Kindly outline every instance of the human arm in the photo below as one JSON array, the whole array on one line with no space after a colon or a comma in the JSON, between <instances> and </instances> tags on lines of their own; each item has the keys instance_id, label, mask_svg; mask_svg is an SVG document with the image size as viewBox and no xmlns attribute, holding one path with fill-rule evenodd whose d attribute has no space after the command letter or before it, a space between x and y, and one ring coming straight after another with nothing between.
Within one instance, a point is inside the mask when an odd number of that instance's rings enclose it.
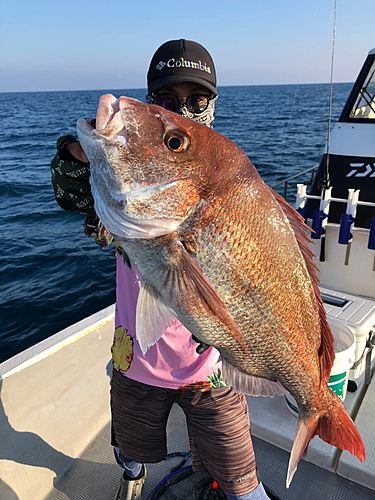
<instances>
[{"instance_id":1,"label":"human arm","mask_svg":"<svg viewBox=\"0 0 375 500\"><path fill-rule=\"evenodd\" d=\"M78 212L87 215L84 224L86 236L94 235L96 243L102 248L109 245L112 240L112 237L99 220L94 209L94 200L91 192L90 179L90 166L86 156L76 138L70 135L60 137L57 141L57 151L50 164L51 170L51 180L56 200L60 207L66 210Z\"/></svg>"},{"instance_id":2,"label":"human arm","mask_svg":"<svg viewBox=\"0 0 375 500\"><path fill-rule=\"evenodd\" d=\"M94 208L94 202L89 181L90 173L89 163L78 159L69 151L68 146L75 144L79 144L76 138L70 135L60 137L57 141L57 151L50 164L51 172L51 180L56 200L60 207L66 210L81 212L86 214L87 208Z\"/></svg>"}]
</instances>

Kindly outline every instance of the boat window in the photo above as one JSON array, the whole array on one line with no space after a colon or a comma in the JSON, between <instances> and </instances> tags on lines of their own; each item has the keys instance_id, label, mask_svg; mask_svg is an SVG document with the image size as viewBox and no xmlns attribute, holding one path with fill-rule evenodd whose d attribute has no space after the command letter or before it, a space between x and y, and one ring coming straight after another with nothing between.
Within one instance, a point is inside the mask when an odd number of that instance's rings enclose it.
<instances>
[{"instance_id":1,"label":"boat window","mask_svg":"<svg viewBox=\"0 0 375 500\"><path fill-rule=\"evenodd\" d=\"M375 61L374 61L362 88L360 90L356 100L355 104L350 113L349 117L353 119L371 119L375 120Z\"/></svg>"}]
</instances>

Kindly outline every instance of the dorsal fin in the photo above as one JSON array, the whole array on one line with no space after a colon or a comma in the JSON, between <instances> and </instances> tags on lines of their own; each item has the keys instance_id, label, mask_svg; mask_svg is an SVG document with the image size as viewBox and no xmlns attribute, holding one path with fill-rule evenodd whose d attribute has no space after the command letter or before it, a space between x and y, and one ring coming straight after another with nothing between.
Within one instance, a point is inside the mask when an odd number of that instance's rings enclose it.
<instances>
[{"instance_id":1,"label":"dorsal fin","mask_svg":"<svg viewBox=\"0 0 375 500\"><path fill-rule=\"evenodd\" d=\"M306 230L311 231L310 227L306 225L303 218L294 208L289 205L283 197L270 188L269 188L281 208L288 219L295 236L301 252L306 264L306 267L310 276L317 302L321 329L321 344L318 352L320 359L323 378L328 382L332 366L335 358L334 349L334 339L326 317L326 314L318 285L319 280L316 275L317 267L312 259L316 256L309 247L308 243L313 241L306 235Z\"/></svg>"}]
</instances>

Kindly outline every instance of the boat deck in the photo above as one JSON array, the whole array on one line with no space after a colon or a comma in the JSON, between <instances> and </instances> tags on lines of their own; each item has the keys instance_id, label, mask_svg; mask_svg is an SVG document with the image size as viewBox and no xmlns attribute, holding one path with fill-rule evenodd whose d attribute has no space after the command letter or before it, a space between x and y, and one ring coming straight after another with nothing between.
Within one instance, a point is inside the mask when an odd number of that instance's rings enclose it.
<instances>
[{"instance_id":1,"label":"boat deck","mask_svg":"<svg viewBox=\"0 0 375 500\"><path fill-rule=\"evenodd\" d=\"M289 489L285 489L285 478L290 454L260 439L253 437L254 445L259 472L263 482L282 500L374 500L374 491L349 481L335 474L305 461L301 460ZM75 462L71 469L55 487L52 493L46 500L113 500L121 474L121 470L115 462L112 449L110 445L110 426L108 423ZM187 434L184 416L179 407L175 405L171 413L168 425L168 444L169 452L186 451ZM159 464L147 464L147 476L144 488L145 500L149 499L159 482L169 474L171 468L181 462L181 456Z\"/></svg>"},{"instance_id":2,"label":"boat deck","mask_svg":"<svg viewBox=\"0 0 375 500\"><path fill-rule=\"evenodd\" d=\"M0 366L0 500L113 500L122 471L115 461L110 443L109 412L109 387L111 363L110 347L112 342L114 308L110 307L92 316L34 347ZM264 483L283 500L319 499L342 500L373 499L375 495L375 435L373 428L375 409L375 382L367 388L361 383L356 393L347 395L345 402L364 440L367 457L363 465L347 452L343 453L314 437L299 465L289 489L285 488L286 472L297 421L287 408L284 397L266 398L248 397L249 412L259 473ZM186 452L187 434L185 419L178 406L174 406L168 424L168 452ZM178 457L161 463L149 465L144 491L147 499L158 483L182 460Z\"/></svg>"}]
</instances>

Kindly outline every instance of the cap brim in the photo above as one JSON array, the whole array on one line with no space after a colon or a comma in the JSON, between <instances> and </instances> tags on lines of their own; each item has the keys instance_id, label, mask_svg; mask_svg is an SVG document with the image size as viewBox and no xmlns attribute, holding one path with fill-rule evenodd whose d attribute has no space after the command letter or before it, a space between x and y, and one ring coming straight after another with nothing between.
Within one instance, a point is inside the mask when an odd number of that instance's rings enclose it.
<instances>
[{"instance_id":1,"label":"cap brim","mask_svg":"<svg viewBox=\"0 0 375 500\"><path fill-rule=\"evenodd\" d=\"M148 87L148 91L151 93L156 92L169 85L184 82L192 82L197 83L203 86L212 92L216 97L218 94L217 89L210 83L206 80L202 78L192 76L178 75L172 75L166 77L160 78L149 83Z\"/></svg>"}]
</instances>

